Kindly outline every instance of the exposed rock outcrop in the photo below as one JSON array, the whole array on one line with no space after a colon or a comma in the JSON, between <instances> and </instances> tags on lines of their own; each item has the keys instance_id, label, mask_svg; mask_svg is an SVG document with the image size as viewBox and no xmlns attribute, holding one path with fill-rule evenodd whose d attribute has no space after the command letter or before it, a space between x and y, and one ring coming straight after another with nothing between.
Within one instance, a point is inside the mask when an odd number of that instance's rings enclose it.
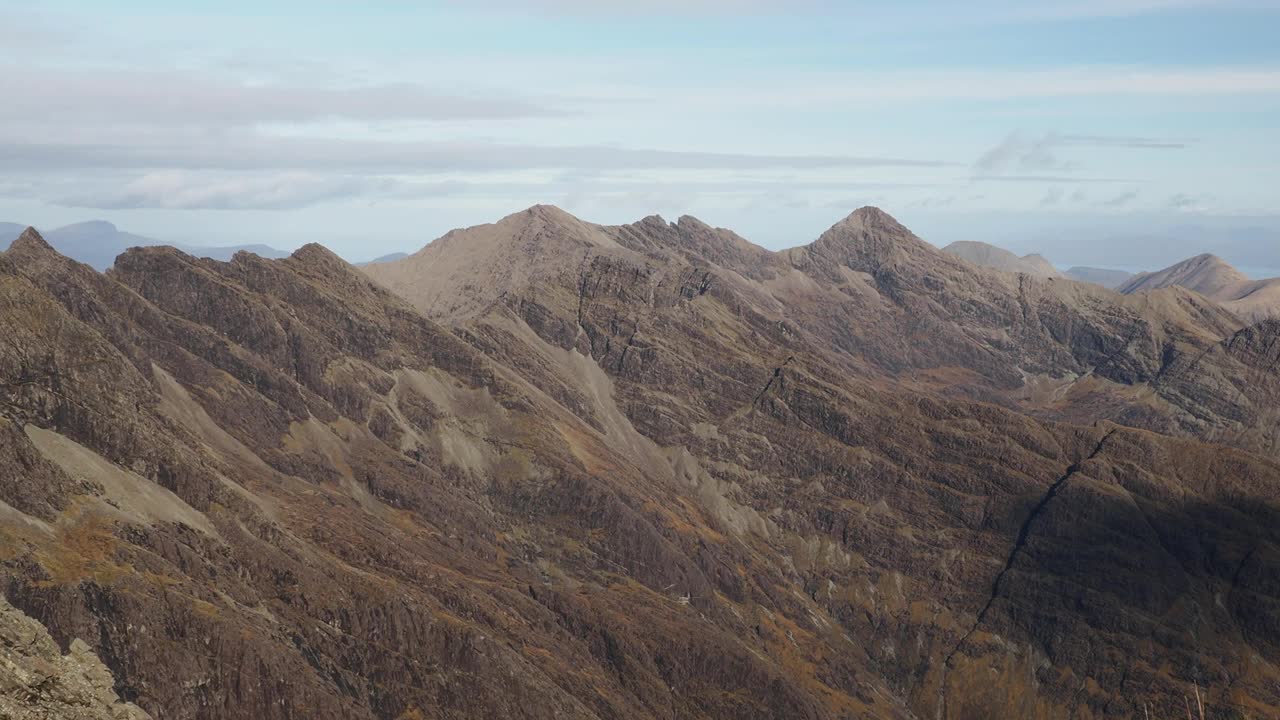
<instances>
[{"instance_id":1,"label":"exposed rock outcrop","mask_svg":"<svg viewBox=\"0 0 1280 720\"><path fill-rule=\"evenodd\" d=\"M110 672L82 640L74 639L65 655L42 625L15 608L0 595L0 717L13 720L149 720L150 716L131 703L121 701L114 690L114 680Z\"/></svg>"}]
</instances>

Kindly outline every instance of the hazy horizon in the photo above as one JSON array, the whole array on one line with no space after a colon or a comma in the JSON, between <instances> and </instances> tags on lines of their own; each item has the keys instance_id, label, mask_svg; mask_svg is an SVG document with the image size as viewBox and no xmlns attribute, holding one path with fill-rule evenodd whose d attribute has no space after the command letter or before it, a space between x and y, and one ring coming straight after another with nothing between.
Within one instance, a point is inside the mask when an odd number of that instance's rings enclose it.
<instances>
[{"instance_id":1,"label":"hazy horizon","mask_svg":"<svg viewBox=\"0 0 1280 720\"><path fill-rule=\"evenodd\" d=\"M913 228L923 239L941 249L951 242L975 240L988 243L1021 255L1040 253L1057 268L1064 271L1073 267L1093 267L1138 273L1158 270L1207 251L1199 248L1213 246L1216 254L1253 279L1280 277L1280 231L1263 226L1227 226L1226 230L1208 225L1175 225L1163 228L1146 224L1131 226L1127 236L1123 225L1091 233L1088 228L1059 225L1049 228L1032 227L1028 232L1020 233L1007 216L999 219L1006 234L1002 240L980 239L971 235L982 232L982 224L974 221L970 233L942 240ZM57 226L35 226L38 231L49 232L69 226L105 222L112 224L122 234L139 236L159 243L210 248L236 246L267 245L280 251L292 251L306 242L319 242L354 264L398 253L412 254L454 227L448 228L419 243L376 253L353 247L341 247L318 239L292 244L273 244L242 237L231 237L202 242L179 237L155 236L135 232L100 218L91 218ZM814 230L808 238L779 244L761 243L749 236L745 239L775 251L809 244L840 217L832 217L828 224ZM27 224L0 220L0 244L9 241L2 235L6 225L13 225L14 235ZM1056 256L1040 248L1056 246L1062 255ZM1068 242L1065 236L1088 237L1087 241ZM637 217L612 224L622 224L642 219ZM478 224L496 221L500 217L491 217ZM1055 231L1061 242L1056 242L1049 233ZM595 218L583 217L585 221L596 222ZM1144 263L1142 256L1152 260Z\"/></svg>"},{"instance_id":2,"label":"hazy horizon","mask_svg":"<svg viewBox=\"0 0 1280 720\"><path fill-rule=\"evenodd\" d=\"M1280 268L1280 142L1280 47L1274 41L1280 2L1220 0L1060 1L1035 5L989 0L964 6L918 0L891 9L868 3L699 0L690 3L592 4L571 0L340 4L193 2L178 8L143 0L103 4L58 0L33 5L0 0L0 161L0 219L49 228L95 218L168 242L210 245L265 243L285 250L315 240L355 260L415 249L450 229L487 222L534 203L552 203L591 221L616 224L653 214L693 215L771 248L804 244L856 206L881 206L934 245L968 239L1046 255L1059 265L1156 268L1200 252L1213 252L1244 268Z\"/></svg>"}]
</instances>

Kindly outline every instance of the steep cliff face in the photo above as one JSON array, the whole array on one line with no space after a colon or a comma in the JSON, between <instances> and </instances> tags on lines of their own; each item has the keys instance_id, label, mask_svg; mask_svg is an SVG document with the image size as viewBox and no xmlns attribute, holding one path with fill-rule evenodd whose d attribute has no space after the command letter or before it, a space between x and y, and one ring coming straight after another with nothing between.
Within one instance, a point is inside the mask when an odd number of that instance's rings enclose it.
<instances>
[{"instance_id":1,"label":"steep cliff face","mask_svg":"<svg viewBox=\"0 0 1280 720\"><path fill-rule=\"evenodd\" d=\"M1212 711L1280 712L1280 591L1273 571L1280 559L1280 471L1257 437L1226 438L1252 452L1191 439L1243 402L1228 395L1180 439L1097 420L1148 403L1202 402L1200 372L1178 364L1198 351L1229 379L1235 362L1267 377L1272 329L1244 330L1222 310L1173 293L1166 304L985 274L934 251L878 210L858 212L810 247L774 254L691 219L602 228L538 207L480 232L477 246L449 242L394 270L402 299L316 245L277 261L241 253L225 264L155 247L126 252L106 275L65 259L28 232L0 262L0 521L0 585L13 605L44 624L62 647L81 637L114 674L113 693L158 717L253 718L579 717L584 718L1131 717L1143 701L1169 715L1193 682L1208 690ZM1096 407L1068 392L1061 406L1022 393L1024 373L1057 365L1096 370ZM448 296L432 292L431 268L451 267ZM1080 425L1046 417L1093 413Z\"/></svg>"}]
</instances>

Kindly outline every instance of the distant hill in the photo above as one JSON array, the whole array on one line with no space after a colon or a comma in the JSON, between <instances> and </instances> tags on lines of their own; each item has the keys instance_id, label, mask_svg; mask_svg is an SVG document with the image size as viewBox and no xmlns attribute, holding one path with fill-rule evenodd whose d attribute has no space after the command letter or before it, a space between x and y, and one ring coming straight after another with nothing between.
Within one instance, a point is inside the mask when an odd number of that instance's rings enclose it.
<instances>
[{"instance_id":1,"label":"distant hill","mask_svg":"<svg viewBox=\"0 0 1280 720\"><path fill-rule=\"evenodd\" d=\"M1092 267L1077 266L1071 268L1063 273L1065 277L1076 281L1093 283L1111 289L1116 289L1123 285L1133 278L1134 274L1127 271Z\"/></svg>"},{"instance_id":2,"label":"distant hill","mask_svg":"<svg viewBox=\"0 0 1280 720\"><path fill-rule=\"evenodd\" d=\"M128 248L163 245L170 245L194 256L227 261L237 252L243 250L268 258L285 258L288 253L260 244L210 247L169 243L119 230L114 224L104 221L89 221L65 226L43 233L45 240L62 254L89 265L100 271L110 267L116 258ZM7 248L25 228L22 224L0 223L0 247Z\"/></svg>"},{"instance_id":3,"label":"distant hill","mask_svg":"<svg viewBox=\"0 0 1280 720\"><path fill-rule=\"evenodd\" d=\"M1032 254L1021 256L999 247L984 242L968 241L958 241L941 249L947 253L977 265L1006 272L1021 273L1044 278L1063 278L1100 285L1109 289L1115 289L1127 282L1133 277L1132 273L1119 270L1089 267L1074 267L1064 273L1060 272L1042 255Z\"/></svg>"},{"instance_id":4,"label":"distant hill","mask_svg":"<svg viewBox=\"0 0 1280 720\"><path fill-rule=\"evenodd\" d=\"M1159 271L1137 275L1118 288L1121 293L1130 294L1173 286L1189 289L1219 302L1246 320L1252 321L1280 316L1280 278L1254 280L1214 254L1201 254Z\"/></svg>"},{"instance_id":5,"label":"distant hill","mask_svg":"<svg viewBox=\"0 0 1280 720\"><path fill-rule=\"evenodd\" d=\"M1022 273L1038 277L1054 278L1063 276L1046 258L1035 253L1020 257L1013 253L1004 249L984 242L968 241L958 241L945 246L942 251L977 265L1006 272Z\"/></svg>"},{"instance_id":6,"label":"distant hill","mask_svg":"<svg viewBox=\"0 0 1280 720\"><path fill-rule=\"evenodd\" d=\"M396 252L384 255L364 263L360 263L360 265L366 265L378 263L394 262L405 258L409 256L409 254L404 252Z\"/></svg>"}]
</instances>

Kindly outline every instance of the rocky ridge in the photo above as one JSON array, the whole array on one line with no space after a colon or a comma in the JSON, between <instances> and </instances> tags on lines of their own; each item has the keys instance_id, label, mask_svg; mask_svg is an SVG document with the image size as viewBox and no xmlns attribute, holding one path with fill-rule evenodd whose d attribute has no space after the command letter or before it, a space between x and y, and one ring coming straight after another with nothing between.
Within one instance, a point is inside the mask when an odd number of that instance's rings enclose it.
<instances>
[{"instance_id":1,"label":"rocky ridge","mask_svg":"<svg viewBox=\"0 0 1280 720\"><path fill-rule=\"evenodd\" d=\"M860 209L808 246L774 254L691 218L602 227L541 206L483 228L459 231L405 260L362 268L397 296L317 245L276 261L241 253L224 263L166 248L130 249L105 275L63 257L29 231L0 260L0 407L2 586L14 605L45 624L60 644L82 636L115 675L114 692L155 715L204 718L637 717L1129 717L1144 702L1169 715L1190 683L1200 683L1213 714L1277 712L1280 588L1275 587L1280 469L1267 445L1276 327L1249 326L1197 294L1174 289L1130 298L1084 285L987 272L934 250L880 210ZM1241 398L1242 377L1260 388Z\"/></svg>"},{"instance_id":2,"label":"rocky ridge","mask_svg":"<svg viewBox=\"0 0 1280 720\"><path fill-rule=\"evenodd\" d=\"M1220 258L1209 254L1202 254L1156 272L1139 274L1118 288L1120 292L1131 294L1175 286L1187 288L1214 300L1251 322L1280 317L1280 277L1254 281Z\"/></svg>"}]
</instances>

